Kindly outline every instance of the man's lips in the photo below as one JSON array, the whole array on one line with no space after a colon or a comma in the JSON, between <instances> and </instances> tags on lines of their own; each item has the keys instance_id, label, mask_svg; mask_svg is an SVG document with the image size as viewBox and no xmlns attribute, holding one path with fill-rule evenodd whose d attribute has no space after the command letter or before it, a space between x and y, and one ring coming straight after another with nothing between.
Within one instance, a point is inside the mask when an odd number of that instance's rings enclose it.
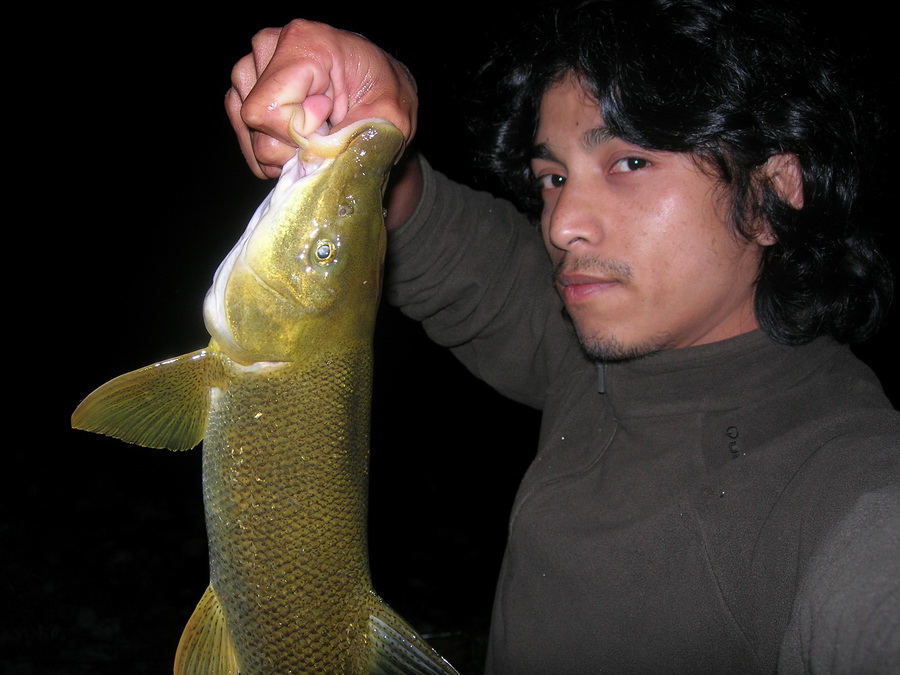
<instances>
[{"instance_id":1,"label":"man's lips","mask_svg":"<svg viewBox=\"0 0 900 675\"><path fill-rule=\"evenodd\" d=\"M596 276L581 274L559 274L556 278L557 286L561 295L566 303L575 302L590 296L607 291L621 282L613 276Z\"/></svg>"}]
</instances>

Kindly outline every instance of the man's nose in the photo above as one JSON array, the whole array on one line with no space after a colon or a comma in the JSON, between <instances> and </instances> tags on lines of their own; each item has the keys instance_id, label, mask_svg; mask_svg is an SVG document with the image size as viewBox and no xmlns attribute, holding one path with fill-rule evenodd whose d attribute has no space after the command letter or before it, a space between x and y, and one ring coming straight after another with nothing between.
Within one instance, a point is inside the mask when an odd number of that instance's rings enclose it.
<instances>
[{"instance_id":1,"label":"man's nose","mask_svg":"<svg viewBox=\"0 0 900 675\"><path fill-rule=\"evenodd\" d=\"M599 245L603 241L604 233L598 207L598 195L586 186L580 185L576 182L568 181L559 190L559 194L549 213L545 213L548 243L554 248L563 251L567 251Z\"/></svg>"}]
</instances>

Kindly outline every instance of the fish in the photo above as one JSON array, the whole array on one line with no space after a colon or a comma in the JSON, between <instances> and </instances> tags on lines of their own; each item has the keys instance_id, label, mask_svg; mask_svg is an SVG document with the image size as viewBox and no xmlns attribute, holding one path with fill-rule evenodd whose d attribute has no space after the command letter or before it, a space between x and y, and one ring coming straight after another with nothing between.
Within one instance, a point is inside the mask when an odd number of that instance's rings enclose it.
<instances>
[{"instance_id":1,"label":"fish","mask_svg":"<svg viewBox=\"0 0 900 675\"><path fill-rule=\"evenodd\" d=\"M332 133L295 136L297 151L231 251L219 265L203 304L203 317L211 339L207 347L118 376L90 393L73 412L71 426L148 447L187 450L202 443L204 508L209 549L210 581L184 630L173 661L175 674L394 673L452 674L457 671L373 590L369 567L367 529L368 479L374 327L380 298L386 242L383 202L386 180L403 147L403 135L391 123L370 118Z\"/></svg>"}]
</instances>

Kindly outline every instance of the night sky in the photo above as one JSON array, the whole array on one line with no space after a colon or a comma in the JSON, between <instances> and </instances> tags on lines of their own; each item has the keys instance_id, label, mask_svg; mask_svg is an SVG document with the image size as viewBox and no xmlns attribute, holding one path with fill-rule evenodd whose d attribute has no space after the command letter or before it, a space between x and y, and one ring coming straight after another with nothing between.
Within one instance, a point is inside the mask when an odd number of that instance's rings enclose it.
<instances>
[{"instance_id":1,"label":"night sky","mask_svg":"<svg viewBox=\"0 0 900 675\"><path fill-rule=\"evenodd\" d=\"M19 234L38 246L7 251L7 259L22 256L29 273L16 275L15 317L25 317L27 330L8 336L15 384L11 420L16 422L0 500L0 545L4 606L0 627L0 671L12 674L169 673L179 635L206 585L208 572L202 510L199 449L182 453L141 448L68 428L71 411L95 387L121 373L204 346L209 341L201 317L202 300L215 270L272 184L255 179L245 165L221 106L232 64L246 52L256 29L289 21L297 4L268 3L234 17L156 11L113 31L80 15L58 15L44 24L35 46L52 56L34 91L14 92L16 100L39 102L41 123L20 138L31 166L18 179L30 215ZM464 672L477 672L481 665L494 583L502 551L508 510L518 481L534 453L537 413L502 399L424 337L420 327L385 307L378 326L371 488L371 558L375 588ZM472 179L464 120L467 83L505 17L480 14L485 3L465 2L437 7L438 21L412 9L423 29L408 35L404 21L369 8L311 11L306 16L360 32L406 62L419 82L421 100L419 145L437 168L466 183ZM866 63L863 73L884 92L898 89L896 62L884 16L832 16L819 29ZM887 328L859 353L874 366L897 403L896 369L885 355L900 334L896 313ZM890 173L897 145L894 137L880 159ZM884 197L885 228L896 228Z\"/></svg>"}]
</instances>

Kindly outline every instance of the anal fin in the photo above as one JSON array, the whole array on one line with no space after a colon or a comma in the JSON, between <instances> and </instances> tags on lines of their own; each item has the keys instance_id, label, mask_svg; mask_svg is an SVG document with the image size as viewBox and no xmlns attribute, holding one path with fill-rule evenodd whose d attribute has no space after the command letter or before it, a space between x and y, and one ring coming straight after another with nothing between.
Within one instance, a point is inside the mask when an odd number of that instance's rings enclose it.
<instances>
[{"instance_id":1,"label":"anal fin","mask_svg":"<svg viewBox=\"0 0 900 675\"><path fill-rule=\"evenodd\" d=\"M174 667L174 675L238 675L237 659L221 603L211 587L207 588L184 629L177 649Z\"/></svg>"}]
</instances>

